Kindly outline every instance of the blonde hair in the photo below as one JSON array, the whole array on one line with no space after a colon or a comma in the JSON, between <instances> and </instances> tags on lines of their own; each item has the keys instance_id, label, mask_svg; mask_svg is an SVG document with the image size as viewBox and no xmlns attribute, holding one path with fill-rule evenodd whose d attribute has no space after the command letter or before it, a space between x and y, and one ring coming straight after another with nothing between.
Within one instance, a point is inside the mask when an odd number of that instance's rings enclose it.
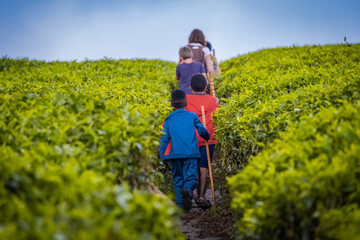
<instances>
[{"instance_id":1,"label":"blonde hair","mask_svg":"<svg viewBox=\"0 0 360 240\"><path fill-rule=\"evenodd\" d=\"M179 51L180 58L181 56L184 59L192 58L193 56L193 54L191 48L190 48L186 46L182 47L181 47Z\"/></svg>"}]
</instances>

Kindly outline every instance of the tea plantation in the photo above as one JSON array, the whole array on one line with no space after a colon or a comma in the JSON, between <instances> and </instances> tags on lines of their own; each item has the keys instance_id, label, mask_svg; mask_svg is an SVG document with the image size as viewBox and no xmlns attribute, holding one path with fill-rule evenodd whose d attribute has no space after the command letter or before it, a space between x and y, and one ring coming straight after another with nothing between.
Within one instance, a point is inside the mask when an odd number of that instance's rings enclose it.
<instances>
[{"instance_id":1,"label":"tea plantation","mask_svg":"<svg viewBox=\"0 0 360 240\"><path fill-rule=\"evenodd\" d=\"M183 239L177 224L177 211L170 201L146 191L156 176L154 167L158 162L156 151L161 132L160 124L171 109L166 100L169 96L175 64L161 61L129 60L118 61L106 59L97 61L73 62L46 62L23 60L14 60L3 57L0 63L0 219L0 239Z\"/></svg>"},{"instance_id":2,"label":"tea plantation","mask_svg":"<svg viewBox=\"0 0 360 240\"><path fill-rule=\"evenodd\" d=\"M169 199L151 192L162 176L157 170L160 161L157 153L163 120L171 112L170 93L178 85L174 77L176 63L157 60L103 60L76 62L49 62L1 57L0 65L0 239L184 239L179 226L179 211ZM215 117L218 163L217 176L227 176L231 197L231 206L236 223L234 237L241 239L360 239L360 100L360 44L344 44L340 45L312 46L266 49L233 58L221 63L222 76L215 79L215 89L222 105Z\"/></svg>"},{"instance_id":3,"label":"tea plantation","mask_svg":"<svg viewBox=\"0 0 360 240\"><path fill-rule=\"evenodd\" d=\"M237 174L228 180L232 198L232 207L235 212L240 239L359 239L360 235L360 145L360 45L344 45L294 47L263 50L234 58L221 64L223 77L219 79L217 89L225 102L217 115L217 135L221 144L221 162L227 175Z\"/></svg>"}]
</instances>

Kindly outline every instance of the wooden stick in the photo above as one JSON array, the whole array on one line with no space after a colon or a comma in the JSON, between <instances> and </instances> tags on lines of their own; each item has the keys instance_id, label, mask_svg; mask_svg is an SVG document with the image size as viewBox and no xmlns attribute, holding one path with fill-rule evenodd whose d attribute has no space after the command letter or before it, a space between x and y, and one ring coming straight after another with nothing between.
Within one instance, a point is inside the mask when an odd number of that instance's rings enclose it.
<instances>
[{"instance_id":1,"label":"wooden stick","mask_svg":"<svg viewBox=\"0 0 360 240\"><path fill-rule=\"evenodd\" d=\"M208 141L206 141L206 148L207 158L209 170L209 175L211 184L212 194L214 206L216 206L216 202L214 188L213 180L212 176L212 172L210 159L210 155ZM206 129L206 120L204 106L201 106L202 116L203 124Z\"/></svg>"},{"instance_id":2,"label":"wooden stick","mask_svg":"<svg viewBox=\"0 0 360 240\"><path fill-rule=\"evenodd\" d=\"M210 92L213 97L215 97L214 82L214 76L212 72L209 72L210 89Z\"/></svg>"}]
</instances>

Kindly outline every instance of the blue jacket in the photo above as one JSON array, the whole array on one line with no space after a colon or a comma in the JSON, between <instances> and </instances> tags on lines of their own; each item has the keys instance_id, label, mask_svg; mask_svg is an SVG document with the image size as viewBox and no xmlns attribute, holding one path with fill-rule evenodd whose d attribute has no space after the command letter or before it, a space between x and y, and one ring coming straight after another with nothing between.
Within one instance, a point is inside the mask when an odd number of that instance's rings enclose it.
<instances>
[{"instance_id":1,"label":"blue jacket","mask_svg":"<svg viewBox=\"0 0 360 240\"><path fill-rule=\"evenodd\" d=\"M161 137L159 150L160 154L160 158L164 160L182 158L199 158L201 157L198 144L196 135L195 128L197 129L199 135L207 141L210 137L208 132L200 121L197 115L184 109L180 109L171 113L165 120L163 132L166 134Z\"/></svg>"}]
</instances>

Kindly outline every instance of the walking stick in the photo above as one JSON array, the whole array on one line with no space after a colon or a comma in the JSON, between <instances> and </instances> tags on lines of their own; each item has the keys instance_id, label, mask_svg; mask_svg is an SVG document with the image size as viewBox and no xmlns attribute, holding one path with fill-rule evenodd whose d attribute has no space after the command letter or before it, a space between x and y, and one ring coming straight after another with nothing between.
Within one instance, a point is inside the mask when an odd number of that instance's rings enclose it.
<instances>
[{"instance_id":1,"label":"walking stick","mask_svg":"<svg viewBox=\"0 0 360 240\"><path fill-rule=\"evenodd\" d=\"M214 82L214 76L212 72L209 72L210 89L210 92L213 97L215 97Z\"/></svg>"},{"instance_id":2,"label":"walking stick","mask_svg":"<svg viewBox=\"0 0 360 240\"><path fill-rule=\"evenodd\" d=\"M214 97L215 97L214 82L214 76L213 72L209 72L210 89L210 94ZM212 58L213 63L215 60L215 49L213 49L213 55L210 55Z\"/></svg>"},{"instance_id":3,"label":"walking stick","mask_svg":"<svg viewBox=\"0 0 360 240\"><path fill-rule=\"evenodd\" d=\"M211 164L210 159L210 155L208 141L206 141L206 148L207 158L209 170L209 175L211 184L212 194L214 205L215 206L216 206L216 202L214 188L213 180L212 175ZM206 119L205 115L204 106L202 105L201 107L203 123L203 124L206 129Z\"/></svg>"}]
</instances>

